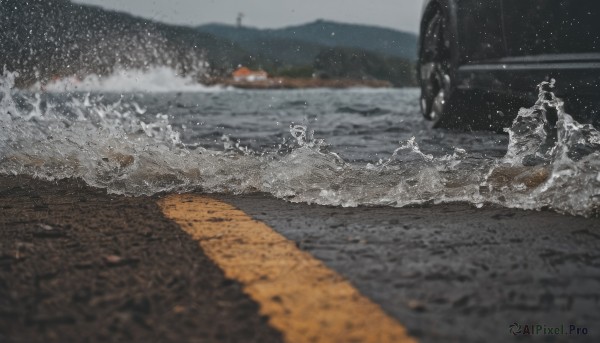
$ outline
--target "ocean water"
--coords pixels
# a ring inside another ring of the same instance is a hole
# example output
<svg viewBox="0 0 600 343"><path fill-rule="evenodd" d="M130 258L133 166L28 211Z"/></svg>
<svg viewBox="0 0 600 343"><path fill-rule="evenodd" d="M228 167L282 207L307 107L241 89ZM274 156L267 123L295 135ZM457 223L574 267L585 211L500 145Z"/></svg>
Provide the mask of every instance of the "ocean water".
<svg viewBox="0 0 600 343"><path fill-rule="evenodd" d="M145 195L167 192L245 193L264 192L288 201L338 206L380 205L389 206L451 202L469 202L479 207L491 204L524 209L550 209L563 213L586 216L598 215L600 207L600 133L592 126L579 124L563 110L563 102L552 94L552 83L540 83L538 101L529 108L522 108L507 134L484 132L470 133L431 129L419 113L417 89L282 90L254 91L201 86L166 69L155 69L147 71L121 71L105 78L92 76L82 80L58 80L51 84L21 91L14 88L14 74L5 71L0 80L0 174L27 175L50 180L76 178L115 194Z"/></svg>

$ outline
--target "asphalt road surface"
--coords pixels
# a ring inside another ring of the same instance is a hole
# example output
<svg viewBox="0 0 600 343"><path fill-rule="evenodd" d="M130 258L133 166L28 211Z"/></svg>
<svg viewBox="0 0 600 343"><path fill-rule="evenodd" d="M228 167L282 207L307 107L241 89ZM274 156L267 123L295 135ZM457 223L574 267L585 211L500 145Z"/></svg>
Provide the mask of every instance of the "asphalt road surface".
<svg viewBox="0 0 600 343"><path fill-rule="evenodd" d="M281 335L267 325L267 318L258 315L258 306L242 292L241 285L225 278L223 274L204 254L197 244L175 224L164 218L154 198L134 198L108 195L77 182L46 183L23 178L2 178L0 182L0 342L30 343L45 342L281 342Z"/></svg>
<svg viewBox="0 0 600 343"><path fill-rule="evenodd" d="M550 212L525 211L490 207L480 209L464 204L441 205L416 208L342 208L292 204L261 196L222 197L256 219L263 221L347 278L365 295L372 299L407 327L410 334L424 342L508 342L529 337L513 337L508 330L511 324L533 324L551 327L575 325L589 329L588 336L535 336L535 340L555 342L597 341L600 322L600 220L565 216Z"/></svg>
<svg viewBox="0 0 600 343"><path fill-rule="evenodd" d="M292 204L260 194L243 196L215 196L218 201L235 206L249 216L262 222L350 282L363 295L405 328L410 336L421 342L506 342L528 340L555 342L597 342L600 319L600 220L565 216L550 212L533 212L490 207L479 209L463 204L440 205L410 208L345 208ZM75 181L52 183L33 181L27 178L3 177L0 181L0 342L148 342L282 342L289 336L270 325L269 318L261 314L257 300L248 296L244 283L229 278L218 261L211 260L199 245L174 222L166 219L157 203L161 197L131 197L111 196ZM562 325L568 332L572 324L588 335L544 335L543 326L548 330ZM536 336L512 335L508 328L515 323L523 330L527 324L543 328ZM210 218L211 225L218 225L224 218Z"/></svg>

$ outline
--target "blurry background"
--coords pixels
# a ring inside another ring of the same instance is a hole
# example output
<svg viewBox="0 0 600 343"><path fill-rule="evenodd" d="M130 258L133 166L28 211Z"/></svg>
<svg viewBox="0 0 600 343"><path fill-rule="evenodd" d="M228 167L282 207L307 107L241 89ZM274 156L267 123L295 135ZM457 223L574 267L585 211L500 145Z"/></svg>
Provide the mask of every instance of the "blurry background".
<svg viewBox="0 0 600 343"><path fill-rule="evenodd" d="M194 26L202 24L220 22L218 23L235 24L238 13L244 13L243 21L248 26L260 28L279 28L287 26L302 24L320 19L356 24L364 24L380 26L411 32L418 32L418 23L423 0L382 0L360 1L334 0L305 0L301 1L293 0L247 0L243 1L235 0L127 0L77 0L74 2L97 5L109 9L123 11L155 20L173 24Z"/></svg>
<svg viewBox="0 0 600 343"><path fill-rule="evenodd" d="M416 85L414 64L417 54L417 34L422 0L376 0L365 2L351 2L340 0L307 0L299 1L255 0L242 2L230 0L154 0L80 0L73 2L66 0L1 0L0 5L0 42L3 49L0 62L7 70L18 71L17 85L24 88L37 84L43 85L65 77L81 80L89 75L108 76L120 70L145 69L156 67L167 67L179 74L205 84L231 84L232 72L242 66L267 72L270 78L278 78L288 87L328 86L332 80L342 85L370 85L403 87Z"/></svg>

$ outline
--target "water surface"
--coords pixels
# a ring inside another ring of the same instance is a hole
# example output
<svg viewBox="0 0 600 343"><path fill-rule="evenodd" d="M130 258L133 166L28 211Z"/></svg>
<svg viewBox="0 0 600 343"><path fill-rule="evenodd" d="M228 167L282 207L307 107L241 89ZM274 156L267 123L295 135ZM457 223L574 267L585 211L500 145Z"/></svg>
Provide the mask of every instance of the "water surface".
<svg viewBox="0 0 600 343"><path fill-rule="evenodd" d="M550 208L560 212L588 216L597 214L600 201L600 133L591 126L578 124L564 111L562 102L552 94L552 83L541 84L539 102L521 110L507 135L484 132L469 133L430 129L419 113L417 89L385 89L245 91L189 85L186 80L178 80L174 87L164 85L161 92L118 88L119 82L71 88L55 85L44 90L52 92L17 91L12 88L13 74L5 73L0 86L0 120L4 134L0 138L0 172L7 174L24 174L46 179L81 178L92 186L104 188L113 193L135 195L169 192L201 191L233 194L263 192L291 201L341 206L375 205L394 206L461 201L481 206L491 203L514 208L535 209Z"/></svg>

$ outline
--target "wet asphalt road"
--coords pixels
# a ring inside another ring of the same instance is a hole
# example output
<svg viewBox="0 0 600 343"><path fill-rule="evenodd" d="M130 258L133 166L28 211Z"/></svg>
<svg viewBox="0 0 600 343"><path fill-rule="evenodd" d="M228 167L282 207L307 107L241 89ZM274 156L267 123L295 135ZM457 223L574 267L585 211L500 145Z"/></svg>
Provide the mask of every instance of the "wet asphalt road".
<svg viewBox="0 0 600 343"><path fill-rule="evenodd" d="M282 343L281 334L267 324L268 318L259 315L259 306L243 292L242 285L226 278L221 270L205 255L200 247L178 225L164 217L154 198L113 196L102 190L93 189L76 180L45 182L24 177L0 177L0 343L27 343L164 342L208 343L233 342Z"/></svg>
<svg viewBox="0 0 600 343"><path fill-rule="evenodd" d="M341 208L292 204L260 195L243 197L225 196L221 198L267 224L347 278L365 295L369 297L408 328L410 334L423 342L506 342L528 340L554 342L597 342L600 336L600 220L566 216L550 212L525 211L490 207L479 209L463 204L440 205L419 208ZM561 335L514 336L508 331L512 323L542 325L548 327L575 325L588 330L588 336Z"/></svg>
<svg viewBox="0 0 600 343"><path fill-rule="evenodd" d="M600 320L600 220L566 216L550 212L538 212L489 207L478 209L463 203L409 208L346 208L292 204L259 194L254 195L218 197L268 225L345 277L364 295L376 303L408 329L410 334L421 342L518 342L528 340L550 342L598 342ZM127 197L106 195L102 190L94 190L77 181L51 183L11 177L0 180L0 342L128 341L133 342L161 341L168 342L280 342L282 336L267 325L267 319L258 314L258 305L244 295L239 284L226 279L195 242L174 223L165 219L156 204L157 197ZM574 325L589 332L587 336L550 335L530 337L511 335L508 327L513 323L553 327Z"/></svg>

